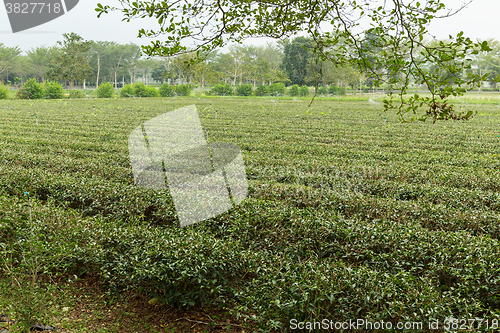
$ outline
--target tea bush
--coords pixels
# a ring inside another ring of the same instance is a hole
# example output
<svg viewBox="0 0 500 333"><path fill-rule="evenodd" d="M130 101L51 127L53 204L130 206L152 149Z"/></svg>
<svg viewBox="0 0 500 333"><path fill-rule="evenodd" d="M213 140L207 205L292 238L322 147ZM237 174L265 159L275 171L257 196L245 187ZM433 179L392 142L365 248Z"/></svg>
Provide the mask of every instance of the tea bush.
<svg viewBox="0 0 500 333"><path fill-rule="evenodd" d="M113 85L109 82L108 82L101 84L97 89L97 97L100 98L110 98L114 97L114 95L115 91Z"/></svg>
<svg viewBox="0 0 500 333"><path fill-rule="evenodd" d="M86 94L86 92L82 89L72 89L74 90L69 90L68 94L69 94L68 98L73 99L82 99L87 97Z"/></svg>
<svg viewBox="0 0 500 333"><path fill-rule="evenodd" d="M153 297L157 298L163 303L178 307L190 307L220 301L223 297L231 294L230 288L240 281L246 270L245 259L237 245L215 240L211 237L198 232L190 232L185 230L174 228L163 230L152 230L146 227L118 229L110 226L97 230L95 239L97 243L78 255L78 260L99 268L105 283L114 290L119 291L130 289L140 289ZM214 299L215 295L222 296L219 300Z"/></svg>
<svg viewBox="0 0 500 333"><path fill-rule="evenodd" d="M477 105L481 113L471 122L398 123L395 116L383 114L368 102L368 97L319 98L307 109L310 100L283 98L272 104L268 99L174 98L165 103L157 99L131 99L118 103L113 100L49 101L1 101L0 136L0 191L18 201L0 199L0 243L17 242L26 247L26 205L20 204L28 191L34 199L34 217L43 227L37 229L39 252L49 258L42 271L58 274L91 274L100 279L109 293L120 293L128 289L163 303L183 307L213 303L260 325L261 331L291 332L290 320L306 321L363 319L377 321L417 321L426 324L430 319L465 318L498 319L500 304L500 161L498 157L498 99L492 99ZM227 212L187 228L180 228L170 191L138 188L134 183L127 146L128 134L142 121L196 102L200 119L211 141L235 140L242 150L249 187L247 199ZM31 104L35 105L41 121L35 126ZM88 115L94 106L99 110L94 117Z"/></svg>
<svg viewBox="0 0 500 333"><path fill-rule="evenodd" d="M17 98L20 99L43 99L45 94L43 86L39 83L38 83L36 79L32 78L25 82L23 86L18 90L17 94Z"/></svg>
<svg viewBox="0 0 500 333"><path fill-rule="evenodd" d="M60 99L64 98L64 91L62 86L60 83L53 81L48 81L44 84L45 98L48 99Z"/></svg>

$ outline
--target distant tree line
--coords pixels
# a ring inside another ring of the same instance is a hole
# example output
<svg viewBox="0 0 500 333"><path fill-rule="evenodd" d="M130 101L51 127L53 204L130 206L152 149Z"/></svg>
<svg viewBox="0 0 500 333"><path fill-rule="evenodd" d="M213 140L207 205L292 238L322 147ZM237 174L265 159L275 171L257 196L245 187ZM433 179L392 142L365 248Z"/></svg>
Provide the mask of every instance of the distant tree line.
<svg viewBox="0 0 500 333"><path fill-rule="evenodd" d="M76 85L98 87L101 83L110 82L116 89L137 82L147 85L154 82L164 84L197 86L203 89L209 89L214 94L235 94L244 95L252 92L257 95L278 95L282 93L285 86L318 86L320 92L329 93L361 88L365 90L374 88L370 73L363 73L352 66L336 64L331 61L319 61L317 57L308 50L315 44L311 38L299 37L292 40L281 40L276 43L269 43L264 46L236 45L229 47L229 53L213 52L203 56L203 61L196 61L194 55L186 54L170 58L141 58L141 47L137 45L103 41L86 41L75 33L63 34L63 39L54 46L42 46L28 50L24 56L20 47L9 47L0 43L0 83L20 86L31 77L44 84L47 80L57 81L72 88ZM500 43L495 40L488 40L488 44L493 48L493 52L478 53L472 61L474 65L471 70L481 74L489 73L489 87L497 89L496 79L500 74ZM384 51L370 45L378 36L368 36L362 46L368 61L379 52ZM430 41L428 45L439 47L445 47L447 41ZM296 95L305 95L303 90ZM447 72L439 75L447 76Z"/></svg>

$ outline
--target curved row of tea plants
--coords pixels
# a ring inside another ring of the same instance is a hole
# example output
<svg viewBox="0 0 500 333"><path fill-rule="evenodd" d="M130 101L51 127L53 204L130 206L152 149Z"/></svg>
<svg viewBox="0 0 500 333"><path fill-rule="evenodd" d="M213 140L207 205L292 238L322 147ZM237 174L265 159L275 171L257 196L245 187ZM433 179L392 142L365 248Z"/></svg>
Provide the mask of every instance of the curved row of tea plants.
<svg viewBox="0 0 500 333"><path fill-rule="evenodd" d="M477 116L472 122L425 124L401 124L364 101L318 100L308 109L309 101L240 99L140 99L125 100L0 102L0 189L5 202L0 213L2 239L17 240L26 238L26 206L21 204L27 192L31 193L43 243L40 256L50 258L46 264L48 273L97 274L113 293L133 289L147 294L158 302L187 307L207 303L221 304L267 330L288 331L290 320L306 321L364 319L375 321L420 321L425 325L434 319L482 317L496 320L500 315L500 165L498 155L500 113L494 104L481 106L481 112L493 116ZM224 141L237 143L243 152L249 184L249 197L240 205L222 215L187 228L179 229L173 203L167 191L142 190L134 185L128 157L127 135L140 124L163 113L195 102L209 142Z"/></svg>

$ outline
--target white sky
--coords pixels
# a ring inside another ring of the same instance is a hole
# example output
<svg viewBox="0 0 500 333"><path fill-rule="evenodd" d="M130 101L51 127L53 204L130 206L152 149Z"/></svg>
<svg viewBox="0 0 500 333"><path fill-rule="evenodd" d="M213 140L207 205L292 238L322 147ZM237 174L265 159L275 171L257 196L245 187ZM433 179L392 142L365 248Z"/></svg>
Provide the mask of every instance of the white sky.
<svg viewBox="0 0 500 333"><path fill-rule="evenodd" d="M58 40L62 40L62 33L75 32L87 40L106 41L115 41L122 44L130 43L143 44L149 44L149 39L137 39L137 33L140 28L157 28L154 22L138 19L129 23L121 22L122 16L118 11L105 15L98 19L95 9L97 3L115 5L119 3L115 0L80 0L77 6L65 15L45 24L26 31L13 34L10 25L5 8L0 2L0 42L8 46L18 46L24 51L36 46L54 46ZM447 38L450 34L454 35L463 30L466 37L485 39L492 38L500 40L500 0L474 0L467 8L450 18L436 20L429 28L430 33L439 38ZM448 7L456 7L462 0L443 0ZM260 45L269 39L256 40L246 40L246 43Z"/></svg>

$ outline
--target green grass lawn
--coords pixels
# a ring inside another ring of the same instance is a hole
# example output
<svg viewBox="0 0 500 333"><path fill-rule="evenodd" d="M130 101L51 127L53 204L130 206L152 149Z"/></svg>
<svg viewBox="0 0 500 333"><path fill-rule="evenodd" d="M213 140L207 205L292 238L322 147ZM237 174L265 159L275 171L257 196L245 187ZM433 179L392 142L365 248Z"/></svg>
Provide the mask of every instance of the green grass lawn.
<svg viewBox="0 0 500 333"><path fill-rule="evenodd" d="M483 318L491 323L500 317L500 103L494 95L474 97L472 93L456 101L457 107L479 111L471 122L398 123L396 114L382 112L381 97L349 98L319 98L308 108L310 98L173 98L0 101L0 243L5 244L0 251L13 251L12 265L22 270L28 263L20 254L39 259L42 277L60 274L97 277L111 298L131 290L157 302L184 308L209 304L229 310L235 317L266 330L289 331L292 318L298 322L364 320L391 322L423 322L423 332L432 320L456 319ZM155 116L195 103L209 142L230 142L238 144L243 153L249 185L249 195L242 204L215 218L181 229L168 191L149 190L135 187L128 155L128 134L136 127ZM33 215L29 220L26 191L31 194ZM475 324L473 331L488 330ZM368 98L374 98L379 104L368 103Z"/></svg>

